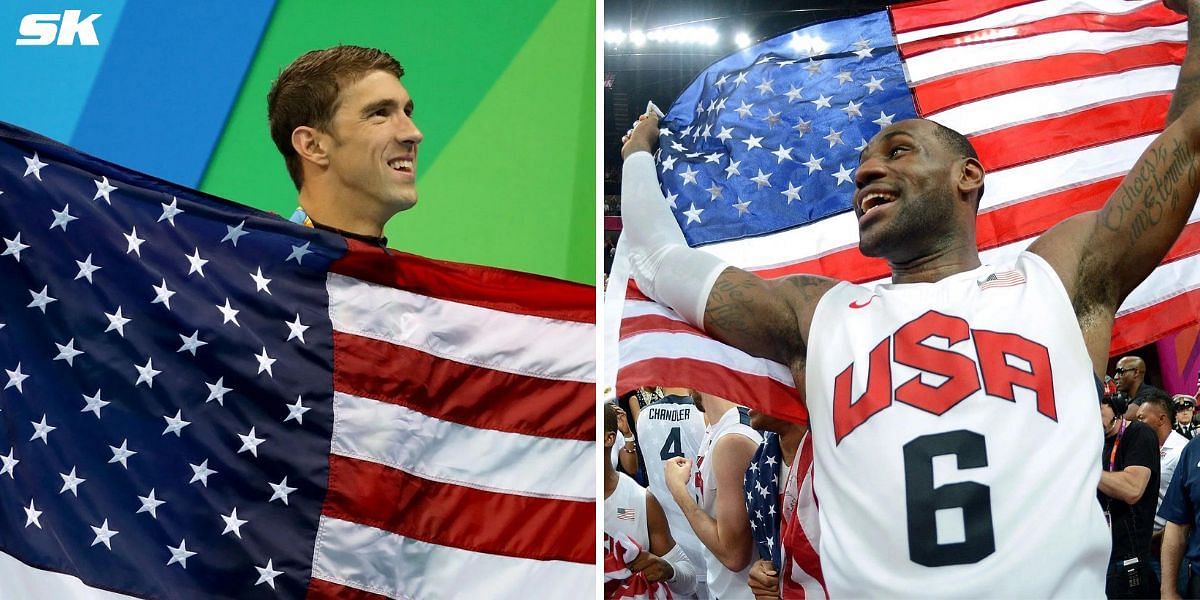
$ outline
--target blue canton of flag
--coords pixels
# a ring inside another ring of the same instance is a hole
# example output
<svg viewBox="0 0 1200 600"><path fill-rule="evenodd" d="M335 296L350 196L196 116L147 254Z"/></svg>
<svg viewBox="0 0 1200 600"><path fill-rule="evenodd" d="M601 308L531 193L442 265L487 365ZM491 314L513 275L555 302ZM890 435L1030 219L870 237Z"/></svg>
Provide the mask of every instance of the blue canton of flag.
<svg viewBox="0 0 1200 600"><path fill-rule="evenodd" d="M278 218L96 160L28 132L0 124L0 370L0 551L32 567L74 575L93 587L150 597L302 597L308 584L325 483L333 418L331 366L320 358L331 353L332 336L325 291L327 265L346 250L340 237L290 224Z"/></svg>
<svg viewBox="0 0 1200 600"><path fill-rule="evenodd" d="M806 27L763 42L713 64L682 93L661 122L658 162L663 191L690 245L694 246L782 231L852 209L853 171L867 141L889 123L917 116L886 13L882 11L854 19L844 19Z"/></svg>
<svg viewBox="0 0 1200 600"><path fill-rule="evenodd" d="M781 566L780 521L780 504L779 500L782 453L778 435L772 432L765 432L763 439L753 457L744 479L744 490L746 494L747 511L749 516L756 550L760 559L771 560L778 570Z"/></svg>

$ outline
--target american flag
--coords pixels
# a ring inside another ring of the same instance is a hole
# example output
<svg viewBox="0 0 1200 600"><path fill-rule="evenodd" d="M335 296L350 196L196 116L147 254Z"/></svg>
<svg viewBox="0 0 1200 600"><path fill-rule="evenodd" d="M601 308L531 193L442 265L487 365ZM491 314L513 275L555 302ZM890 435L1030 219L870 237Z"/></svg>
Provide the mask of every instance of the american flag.
<svg viewBox="0 0 1200 600"><path fill-rule="evenodd" d="M595 591L594 294L590 287L489 268L436 261L368 246L100 161L29 132L0 124L0 398L0 576L5 597L296 597L518 597L533 584L551 596L590 595Z"/></svg>
<svg viewBox="0 0 1200 600"><path fill-rule="evenodd" d="M633 562L642 551L640 545L628 535L622 534L614 537L604 534L604 599L609 600L671 600L673 595L668 585L662 582L650 582L642 572L634 573L627 565ZM581 593L569 597L586 597Z"/></svg>
<svg viewBox="0 0 1200 600"><path fill-rule="evenodd" d="M865 284L888 280L887 263L863 257L857 248L857 225L850 207L857 156L865 141L890 122L919 115L958 130L973 142L988 173L978 221L978 241L983 262L997 264L1010 260L1049 227L1074 214L1100 207L1151 140L1161 131L1186 45L1186 22L1155 0L995 0L968 2L946 0L893 6L889 10L798 29L746 49L713 64L683 92L662 121L658 167L664 193L689 243L767 278L809 272ZM622 282L626 271L620 251L608 288L606 315L620 324L607 330L606 382L619 392L648 384L690 386L744 402L760 398L776 415L804 421L789 370L717 343ZM1117 314L1111 353L1126 352L1200 319L1200 206L1161 265L1126 300Z"/></svg>
<svg viewBox="0 0 1200 600"><path fill-rule="evenodd" d="M780 475L783 462L779 435L772 432L765 432L745 474L743 488L746 495L746 505L758 558L771 561L777 568L781 565L780 520L781 515L780 506Z"/></svg>
<svg viewBox="0 0 1200 600"><path fill-rule="evenodd" d="M618 519L632 521L636 518L636 510L631 508L624 508L618 507L616 511Z"/></svg>

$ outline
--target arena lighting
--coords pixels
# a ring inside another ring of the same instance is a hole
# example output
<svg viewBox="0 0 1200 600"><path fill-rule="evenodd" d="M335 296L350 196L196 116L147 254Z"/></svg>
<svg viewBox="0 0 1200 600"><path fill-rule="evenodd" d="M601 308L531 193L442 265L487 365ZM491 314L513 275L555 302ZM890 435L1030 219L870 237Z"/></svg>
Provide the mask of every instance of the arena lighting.
<svg viewBox="0 0 1200 600"><path fill-rule="evenodd" d="M814 36L807 34L803 34L793 33L790 40L789 45L794 51L804 53L809 56L813 56L825 53L830 48L830 44L819 36Z"/></svg>
<svg viewBox="0 0 1200 600"><path fill-rule="evenodd" d="M627 33L619 29L609 29L604 32L604 39L606 44L618 46L627 41L637 47L641 47L648 41L657 43L696 44L711 46L717 44L721 37L717 30L709 26L698 26L682 25L658 28L645 32L638 30L633 30Z"/></svg>
<svg viewBox="0 0 1200 600"><path fill-rule="evenodd" d="M620 30L610 30L612 29L604 31L604 39L607 44L619 45L626 40L626 35L624 31Z"/></svg>
<svg viewBox="0 0 1200 600"><path fill-rule="evenodd" d="M745 32L738 32L735 37L735 42L739 48L745 48L751 45L752 40L749 35Z"/></svg>
<svg viewBox="0 0 1200 600"><path fill-rule="evenodd" d="M709 26L674 26L651 30L646 34L647 39L656 42L691 43L707 45L714 45L718 41L720 36L715 29Z"/></svg>

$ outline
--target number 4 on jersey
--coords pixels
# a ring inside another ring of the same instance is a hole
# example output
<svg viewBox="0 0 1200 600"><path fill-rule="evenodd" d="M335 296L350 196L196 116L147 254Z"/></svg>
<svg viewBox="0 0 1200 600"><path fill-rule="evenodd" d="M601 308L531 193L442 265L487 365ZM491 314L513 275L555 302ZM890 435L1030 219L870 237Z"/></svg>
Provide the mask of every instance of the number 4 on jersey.
<svg viewBox="0 0 1200 600"><path fill-rule="evenodd" d="M681 437L681 431L680 427L672 427L660 451L660 459L665 461L675 457L683 457Z"/></svg>

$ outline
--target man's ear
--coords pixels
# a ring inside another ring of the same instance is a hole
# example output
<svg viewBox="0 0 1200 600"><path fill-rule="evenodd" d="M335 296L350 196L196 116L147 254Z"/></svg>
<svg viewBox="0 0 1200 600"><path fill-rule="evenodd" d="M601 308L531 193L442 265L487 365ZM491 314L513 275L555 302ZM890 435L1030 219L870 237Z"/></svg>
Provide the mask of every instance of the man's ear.
<svg viewBox="0 0 1200 600"><path fill-rule="evenodd" d="M976 158L965 157L963 161L959 176L958 184L959 190L968 196L973 194L977 195L982 192L983 183L985 172L980 162Z"/></svg>
<svg viewBox="0 0 1200 600"><path fill-rule="evenodd" d="M327 154L327 148L330 142L328 135L310 126L300 126L292 131L291 140L293 148L302 160L324 167L330 162Z"/></svg>

